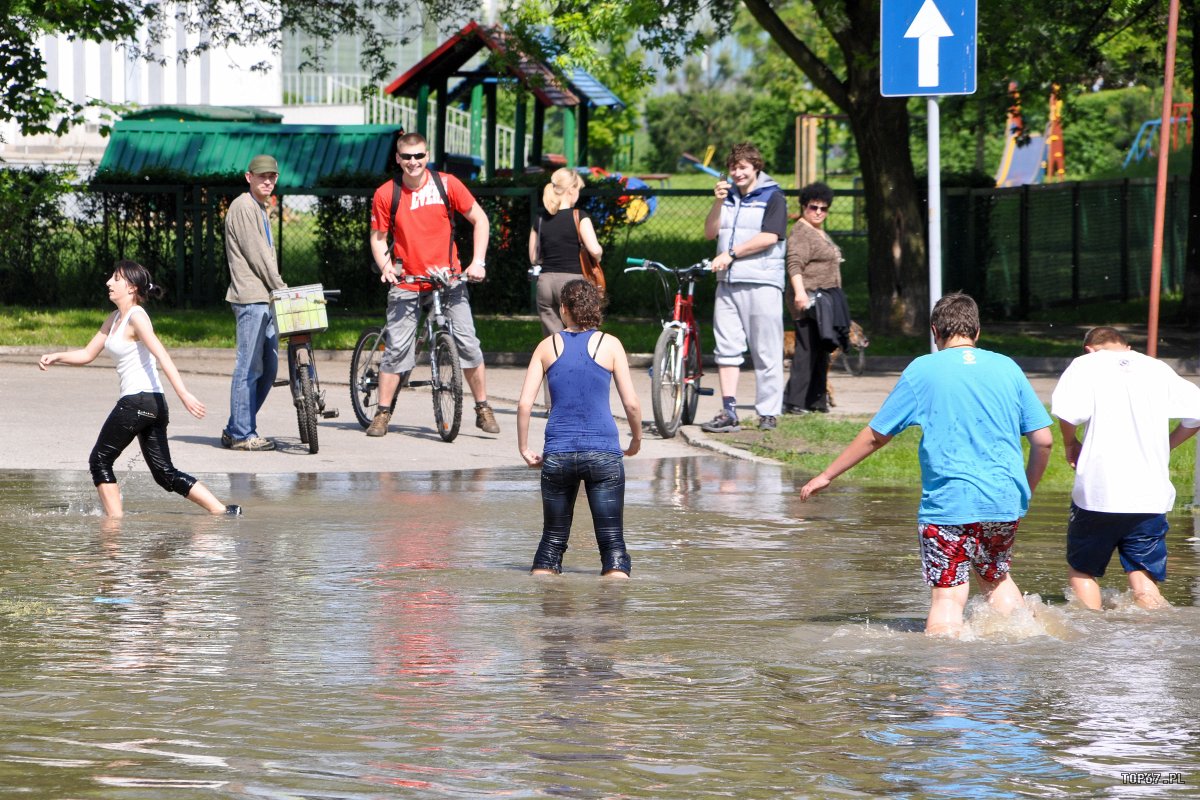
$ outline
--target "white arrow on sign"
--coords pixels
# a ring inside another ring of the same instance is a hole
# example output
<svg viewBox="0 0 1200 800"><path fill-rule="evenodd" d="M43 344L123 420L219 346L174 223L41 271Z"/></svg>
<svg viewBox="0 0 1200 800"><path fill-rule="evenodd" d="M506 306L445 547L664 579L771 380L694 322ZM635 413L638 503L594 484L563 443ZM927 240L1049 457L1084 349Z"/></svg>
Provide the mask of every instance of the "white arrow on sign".
<svg viewBox="0 0 1200 800"><path fill-rule="evenodd" d="M918 87L931 87L939 85L939 38L954 36L953 32L937 8L933 0L925 0L903 38L918 38Z"/></svg>

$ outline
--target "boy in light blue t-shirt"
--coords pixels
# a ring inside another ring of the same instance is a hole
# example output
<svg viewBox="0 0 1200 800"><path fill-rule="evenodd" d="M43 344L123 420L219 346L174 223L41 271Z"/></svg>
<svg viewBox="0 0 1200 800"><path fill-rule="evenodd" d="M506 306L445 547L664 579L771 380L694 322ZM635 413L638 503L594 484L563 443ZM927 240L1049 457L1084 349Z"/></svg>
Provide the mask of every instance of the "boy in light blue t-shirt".
<svg viewBox="0 0 1200 800"><path fill-rule="evenodd" d="M1005 614L1022 604L1021 593L1009 573L1012 546L1018 524L1047 465L1052 444L1051 419L1019 367L1009 357L976 348L980 324L977 304L970 296L956 292L939 299L931 314L931 328L938 352L918 358L908 366L874 418L830 465L801 489L802 501L828 487L832 480L883 447L898 433L914 424L922 429L919 457L922 476L922 495L917 517L924 578L931 587L931 606L926 625L926 634L956 636L961 632L971 570L975 571L990 605ZM1023 465L1021 436L1030 442L1029 460Z"/></svg>

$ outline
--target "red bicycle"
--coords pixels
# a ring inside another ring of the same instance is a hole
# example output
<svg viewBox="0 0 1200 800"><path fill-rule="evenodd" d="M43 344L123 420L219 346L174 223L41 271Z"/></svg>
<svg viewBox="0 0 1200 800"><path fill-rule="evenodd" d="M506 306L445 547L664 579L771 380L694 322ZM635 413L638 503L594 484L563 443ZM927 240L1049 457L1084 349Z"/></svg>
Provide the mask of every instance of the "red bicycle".
<svg viewBox="0 0 1200 800"><path fill-rule="evenodd" d="M672 316L663 322L663 330L656 344L651 368L652 406L656 426L661 438L673 438L682 424L694 423L700 395L712 395L714 390L701 388L702 364L698 326L694 316L693 299L695 284L700 277L710 274L710 263L707 259L685 268L672 268L651 260L628 258L625 272L652 271L662 280L665 295L671 296L667 276L671 276L676 283Z"/></svg>

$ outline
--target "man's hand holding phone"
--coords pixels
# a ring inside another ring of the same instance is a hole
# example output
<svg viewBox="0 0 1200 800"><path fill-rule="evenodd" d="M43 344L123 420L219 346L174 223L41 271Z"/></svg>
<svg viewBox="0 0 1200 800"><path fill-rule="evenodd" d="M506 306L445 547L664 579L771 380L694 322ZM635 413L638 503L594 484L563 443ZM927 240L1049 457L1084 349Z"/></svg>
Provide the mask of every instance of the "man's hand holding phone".
<svg viewBox="0 0 1200 800"><path fill-rule="evenodd" d="M732 186L729 182L727 177L723 172L719 178L714 190L714 194L717 199L722 201L727 197Z"/></svg>

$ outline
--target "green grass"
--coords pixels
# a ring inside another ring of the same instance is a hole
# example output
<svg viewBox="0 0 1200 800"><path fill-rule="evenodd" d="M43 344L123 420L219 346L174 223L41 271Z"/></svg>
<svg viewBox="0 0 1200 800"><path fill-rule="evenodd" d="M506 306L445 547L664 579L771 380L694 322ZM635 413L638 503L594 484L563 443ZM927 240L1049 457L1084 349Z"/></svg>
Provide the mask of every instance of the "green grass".
<svg viewBox="0 0 1200 800"><path fill-rule="evenodd" d="M100 309L37 310L12 306L0 306L0 346L35 346L49 350L83 347L98 330L109 311ZM150 307L156 333L167 347L233 348L235 344L233 314L225 309L197 310L169 310ZM540 322L534 317L506 317L478 314L475 319L478 334L488 352L531 352L541 339ZM384 313L382 307L377 315L332 312L328 330L315 335L315 345L322 349L351 350L363 328L382 325ZM629 352L651 353L662 328L656 319L614 319L605 323L604 330L621 339ZM707 352L712 350L711 332L706 325L704 332Z"/></svg>
<svg viewBox="0 0 1200 800"><path fill-rule="evenodd" d="M1079 354L1079 328L1071 323L1075 318L1117 323L1144 320L1144 304L1107 304L1104 311L1072 310L1051 329L1045 324L1029 327L984 325L981 346L1012 356L1073 357ZM97 309L42 310L16 306L0 306L0 346L33 346L57 349L80 347L86 344L99 328L109 310ZM232 313L225 309L183 310L157 309L152 306L150 310L158 335L168 347L232 348L235 344ZM488 352L531 352L542 336L536 317L477 314L475 320L478 334ZM325 349L352 349L362 329L383 324L383 307L377 314L331 311L329 330L316 335L316 346ZM605 322L603 329L619 338L630 353L652 353L661 329L658 319L649 317L635 318L615 317ZM869 356L915 356L928 352L929 340L923 336L883 336L872 333ZM714 351L710 321L701 318L702 350L707 353ZM1164 302L1164 318L1172 305Z"/></svg>
<svg viewBox="0 0 1200 800"><path fill-rule="evenodd" d="M735 441L757 454L783 462L808 475L815 475L825 468L869 421L869 417L833 417L822 415L807 415L799 417L780 416L777 431L762 433L744 428ZM920 429L909 429L898 435L882 449L837 479L839 483L887 485L920 485L919 449ZM1054 446L1050 462L1038 490L1069 492L1073 486L1074 472L1066 463L1058 424L1051 427L1054 437ZM1191 496L1197 439L1193 438L1171 452L1170 475L1181 496Z"/></svg>

